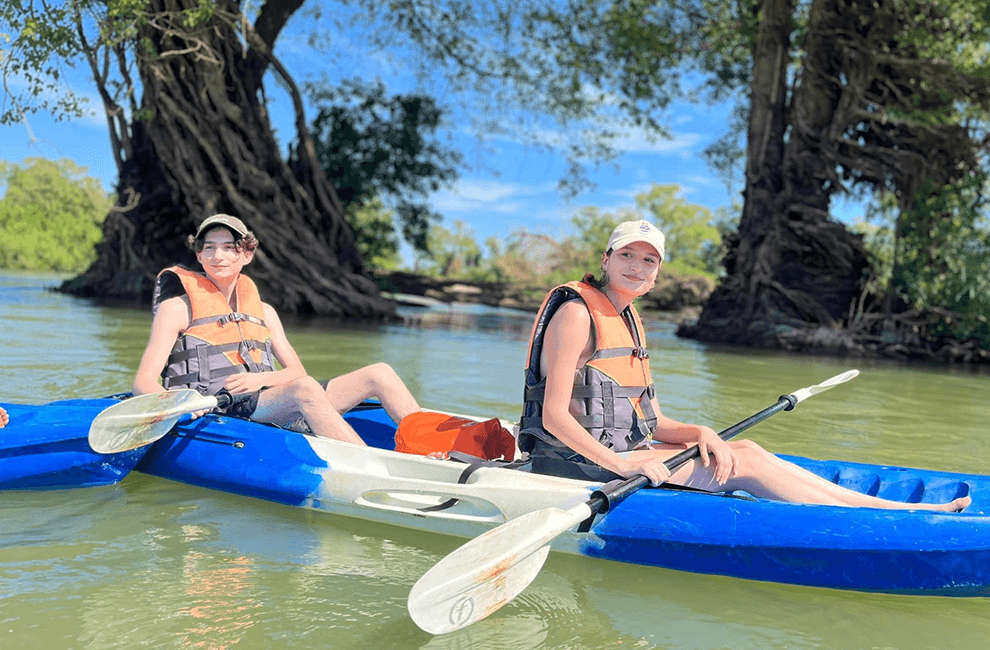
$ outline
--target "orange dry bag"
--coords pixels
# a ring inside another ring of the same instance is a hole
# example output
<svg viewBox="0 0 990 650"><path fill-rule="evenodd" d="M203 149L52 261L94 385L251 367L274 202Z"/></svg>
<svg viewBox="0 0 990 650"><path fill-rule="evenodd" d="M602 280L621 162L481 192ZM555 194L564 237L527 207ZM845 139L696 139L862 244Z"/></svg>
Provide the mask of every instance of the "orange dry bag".
<svg viewBox="0 0 990 650"><path fill-rule="evenodd" d="M396 451L413 454L426 455L436 452L457 451L477 457L492 460L501 459L513 461L515 453L515 439L509 431L502 427L498 419L494 418L481 422L441 413L421 411L409 415L402 419L395 434Z"/></svg>

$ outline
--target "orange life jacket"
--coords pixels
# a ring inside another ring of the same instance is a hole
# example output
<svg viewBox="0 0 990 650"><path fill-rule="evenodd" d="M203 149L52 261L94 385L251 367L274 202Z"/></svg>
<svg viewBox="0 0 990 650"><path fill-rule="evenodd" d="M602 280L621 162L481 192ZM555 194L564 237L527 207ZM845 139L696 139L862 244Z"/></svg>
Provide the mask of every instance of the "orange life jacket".
<svg viewBox="0 0 990 650"><path fill-rule="evenodd" d="M567 448L543 427L542 415L546 380L541 378L540 362L546 327L561 305L573 299L581 300L588 309L593 322L595 351L584 367L578 370L572 394L572 405L580 400L582 412L574 414L577 421L605 446L619 453L649 444L656 425L659 410L651 377L643 327L635 308L631 305L620 314L605 294L583 281L560 285L548 294L535 321L531 337L525 374L524 403L518 439L521 451L533 451L538 440L557 448Z"/></svg>
<svg viewBox="0 0 990 650"><path fill-rule="evenodd" d="M189 297L192 312L189 326L181 334L173 347L162 375L164 388L186 387L193 388L205 394L216 394L223 386L227 376L243 372L255 372L276 370L271 344L271 334L265 323L261 299L255 283L243 274L239 275L235 288L238 310L234 312L225 298L216 286L206 275L193 272L178 265L164 269L158 276L153 301L153 309L157 309L162 300L184 293ZM176 277L181 283L181 287L176 286Z"/></svg>

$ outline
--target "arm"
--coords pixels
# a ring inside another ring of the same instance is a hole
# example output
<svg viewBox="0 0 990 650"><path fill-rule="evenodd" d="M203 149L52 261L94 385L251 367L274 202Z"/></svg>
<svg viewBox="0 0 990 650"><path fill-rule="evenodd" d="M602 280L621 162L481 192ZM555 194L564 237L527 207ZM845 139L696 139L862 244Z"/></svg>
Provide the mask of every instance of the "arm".
<svg viewBox="0 0 990 650"><path fill-rule="evenodd" d="M702 465L707 468L711 462L711 456L715 456L715 479L720 483L724 484L734 473L736 462L735 454L727 443L721 439L715 431L708 427L683 423L658 413L658 420L654 435L655 440L668 443L681 444L687 447L694 444L698 444Z"/></svg>
<svg viewBox="0 0 990 650"><path fill-rule="evenodd" d="M172 348L181 332L187 328L189 323L189 308L186 297L174 297L161 302L153 320L150 339L141 359L131 390L136 395L164 391L159 381L162 371L165 367Z"/></svg>
<svg viewBox="0 0 990 650"><path fill-rule="evenodd" d="M663 464L661 456L653 451L635 452L624 458L600 443L580 425L570 412L570 405L575 374L583 354L591 348L591 318L586 308L578 302L571 302L561 306L548 325L544 340L544 349L546 373L546 387L543 409L543 424L547 430L570 448L594 463L623 476L646 475L656 485L669 478L669 472Z"/></svg>
<svg viewBox="0 0 990 650"><path fill-rule="evenodd" d="M268 303L263 304L265 322L271 334L272 349L277 360L281 366L282 370L253 373L241 373L228 377L224 386L233 394L242 394L256 391L262 388L282 385L307 375L303 365L297 354L288 341L277 313Z"/></svg>

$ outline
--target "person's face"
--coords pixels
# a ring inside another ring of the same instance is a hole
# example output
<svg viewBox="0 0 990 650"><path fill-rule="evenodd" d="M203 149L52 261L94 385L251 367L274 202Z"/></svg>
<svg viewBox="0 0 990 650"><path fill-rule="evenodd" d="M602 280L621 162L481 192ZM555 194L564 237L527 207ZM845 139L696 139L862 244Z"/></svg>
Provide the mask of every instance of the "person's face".
<svg viewBox="0 0 990 650"><path fill-rule="evenodd" d="M253 257L253 251L240 251L236 248L234 234L225 227L216 227L206 233L202 250L197 254L197 258L207 275L216 280L227 281L235 279L245 265L249 263Z"/></svg>
<svg viewBox="0 0 990 650"><path fill-rule="evenodd" d="M645 294L654 286L661 264L661 260L655 248L646 242L635 242L612 252L611 256L603 254L602 267L607 273L609 278L609 288L638 297Z"/></svg>

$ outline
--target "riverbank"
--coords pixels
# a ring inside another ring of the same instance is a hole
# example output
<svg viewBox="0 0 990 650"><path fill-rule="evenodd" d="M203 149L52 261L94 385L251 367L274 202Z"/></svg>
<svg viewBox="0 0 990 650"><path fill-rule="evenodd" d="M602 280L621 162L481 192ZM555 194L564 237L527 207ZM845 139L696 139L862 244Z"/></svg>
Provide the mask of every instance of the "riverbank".
<svg viewBox="0 0 990 650"><path fill-rule="evenodd" d="M547 293L553 287L493 282L472 282L460 280L443 280L403 271L377 275L375 280L383 294L401 305L414 306L431 306L461 303L476 304L513 309L536 313ZM714 280L701 276L676 276L661 274L654 289L640 299L638 307L641 311L650 313L658 319L681 324L696 320L702 307L714 289Z"/></svg>
<svg viewBox="0 0 990 650"><path fill-rule="evenodd" d="M755 347L810 354L951 364L990 365L990 351L983 349L974 339L963 341L935 335L937 320L951 315L908 313L890 316L886 321L860 314L852 328L845 329L802 323L752 324L758 329L762 324L766 335L762 344ZM461 280L444 280L404 271L376 275L376 281L383 294L401 305L426 307L439 305L476 304L527 311L536 314L550 287L493 282L473 282ZM638 310L652 318L677 324L679 336L716 343L709 335L698 335L696 324L702 309L715 287L715 280L702 276L675 276L661 273L655 288L638 301Z"/></svg>

